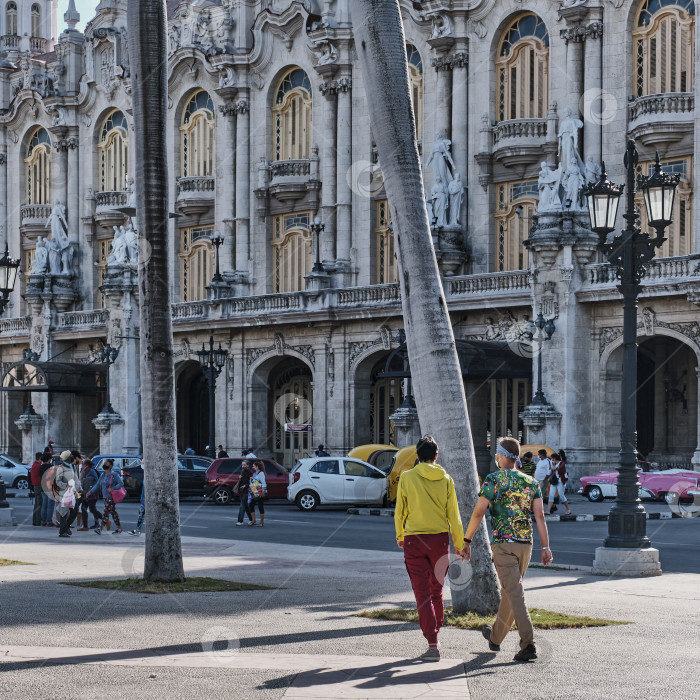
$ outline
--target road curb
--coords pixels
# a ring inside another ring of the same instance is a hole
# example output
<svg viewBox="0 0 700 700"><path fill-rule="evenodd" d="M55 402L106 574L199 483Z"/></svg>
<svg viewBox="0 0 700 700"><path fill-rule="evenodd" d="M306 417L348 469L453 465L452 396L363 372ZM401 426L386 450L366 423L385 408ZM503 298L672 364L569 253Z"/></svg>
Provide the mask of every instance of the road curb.
<svg viewBox="0 0 700 700"><path fill-rule="evenodd" d="M546 522L581 522L608 521L610 515L606 514L566 514L562 515L545 515ZM394 510L382 508L349 508L346 512L350 515L374 516L387 517L394 517ZM685 517L688 518L692 517L693 513L675 513L670 512L652 513L646 513L647 520L662 520Z"/></svg>

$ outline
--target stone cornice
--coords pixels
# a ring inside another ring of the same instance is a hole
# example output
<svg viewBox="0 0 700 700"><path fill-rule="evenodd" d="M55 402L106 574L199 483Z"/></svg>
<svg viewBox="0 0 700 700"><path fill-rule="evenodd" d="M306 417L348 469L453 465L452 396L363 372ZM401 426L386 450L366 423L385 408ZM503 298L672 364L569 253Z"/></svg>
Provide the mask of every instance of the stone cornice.
<svg viewBox="0 0 700 700"><path fill-rule="evenodd" d="M469 62L469 53L466 51L459 51L448 55L440 56L432 59L432 64L436 71L452 70L454 68L460 68L467 67Z"/></svg>

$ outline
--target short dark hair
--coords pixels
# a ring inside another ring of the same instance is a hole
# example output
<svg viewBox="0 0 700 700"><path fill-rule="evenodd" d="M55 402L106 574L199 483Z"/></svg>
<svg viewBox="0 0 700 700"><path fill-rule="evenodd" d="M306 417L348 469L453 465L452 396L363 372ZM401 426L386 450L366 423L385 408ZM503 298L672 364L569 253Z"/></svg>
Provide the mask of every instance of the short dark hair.
<svg viewBox="0 0 700 700"><path fill-rule="evenodd" d="M106 467L112 468L114 464L114 460L109 458L104 461L104 462L102 466L104 471Z"/></svg>
<svg viewBox="0 0 700 700"><path fill-rule="evenodd" d="M82 465L83 466L88 467L92 467L93 465L93 463L91 459L87 458L83 460Z"/></svg>
<svg viewBox="0 0 700 700"><path fill-rule="evenodd" d="M516 458L520 453L520 445L519 441L513 438L509 437L502 437L498 439L498 443L510 453L516 455Z"/></svg>
<svg viewBox="0 0 700 700"><path fill-rule="evenodd" d="M422 461L427 461L434 460L438 452L438 446L432 435L424 435L418 442L416 446L417 457Z"/></svg>
<svg viewBox="0 0 700 700"><path fill-rule="evenodd" d="M528 451L524 453L523 458L527 460L528 460L532 459L533 455L534 454L530 451Z"/></svg>
<svg viewBox="0 0 700 700"><path fill-rule="evenodd" d="M81 460L82 458L81 453L76 450L71 450L71 457L73 460L77 459Z"/></svg>
<svg viewBox="0 0 700 700"><path fill-rule="evenodd" d="M52 460L52 456L49 452L44 452L41 456L40 458L42 462L47 463L45 462L49 462Z"/></svg>
<svg viewBox="0 0 700 700"><path fill-rule="evenodd" d="M550 459L556 459L557 461L561 461L561 457L560 456L557 452L553 452L550 456Z"/></svg>
<svg viewBox="0 0 700 700"><path fill-rule="evenodd" d="M547 452L546 449L541 449L539 450L538 451L538 455L546 457L547 456Z"/></svg>
<svg viewBox="0 0 700 700"><path fill-rule="evenodd" d="M36 453L35 454L35 460L39 460L42 458L43 454L43 452L38 452Z"/></svg>

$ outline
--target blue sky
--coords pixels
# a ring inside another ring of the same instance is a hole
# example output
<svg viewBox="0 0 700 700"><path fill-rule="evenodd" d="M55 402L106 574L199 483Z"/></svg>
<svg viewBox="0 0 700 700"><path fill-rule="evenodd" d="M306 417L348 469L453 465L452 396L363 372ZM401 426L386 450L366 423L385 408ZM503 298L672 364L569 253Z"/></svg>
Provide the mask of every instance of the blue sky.
<svg viewBox="0 0 700 700"><path fill-rule="evenodd" d="M86 23L94 17L96 8L100 0L75 0L76 8L81 16L81 21L77 28L82 31ZM58 5L58 29L59 33L65 28L65 24L63 20L63 16L67 9L68 5L68 0L59 0Z"/></svg>

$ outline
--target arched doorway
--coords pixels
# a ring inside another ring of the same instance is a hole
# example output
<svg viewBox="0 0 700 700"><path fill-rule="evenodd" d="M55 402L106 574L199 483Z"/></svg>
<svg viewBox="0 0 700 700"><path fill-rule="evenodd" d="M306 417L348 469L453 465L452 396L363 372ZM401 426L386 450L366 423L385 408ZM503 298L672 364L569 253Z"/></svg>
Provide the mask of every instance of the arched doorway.
<svg viewBox="0 0 700 700"><path fill-rule="evenodd" d="M313 406L312 373L308 366L296 358L286 358L273 368L270 373L268 399L268 424L271 441L270 448L276 461L283 465L291 468L296 460L310 455L313 442L313 433L292 433L284 431L284 423L313 424Z"/></svg>
<svg viewBox="0 0 700 700"><path fill-rule="evenodd" d="M179 366L176 382L177 447L179 452L184 452L188 447L192 447L197 454L204 454L208 439L209 412L208 387L205 375L197 361L188 361Z"/></svg>

